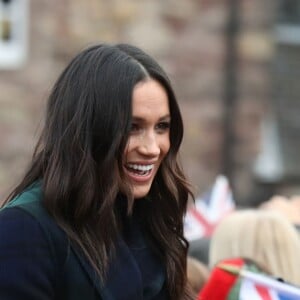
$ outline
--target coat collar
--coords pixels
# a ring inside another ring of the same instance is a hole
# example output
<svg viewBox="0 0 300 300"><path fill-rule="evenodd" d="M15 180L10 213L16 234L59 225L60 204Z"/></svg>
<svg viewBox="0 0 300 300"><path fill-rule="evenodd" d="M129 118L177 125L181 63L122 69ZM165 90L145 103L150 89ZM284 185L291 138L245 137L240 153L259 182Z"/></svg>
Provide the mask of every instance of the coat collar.
<svg viewBox="0 0 300 300"><path fill-rule="evenodd" d="M98 293L101 297L102 300L128 300L143 299L142 278L138 267L131 253L123 239L120 238L116 244L116 252L112 260L111 260L107 276L108 280L103 285L91 265L78 247L73 245L71 247L75 255Z"/></svg>

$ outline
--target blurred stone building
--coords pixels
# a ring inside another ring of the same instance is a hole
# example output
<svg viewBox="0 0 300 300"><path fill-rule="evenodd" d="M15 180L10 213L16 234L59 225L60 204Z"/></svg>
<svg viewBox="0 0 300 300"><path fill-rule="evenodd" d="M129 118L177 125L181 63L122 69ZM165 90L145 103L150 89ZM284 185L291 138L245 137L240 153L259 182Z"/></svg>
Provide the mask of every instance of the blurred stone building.
<svg viewBox="0 0 300 300"><path fill-rule="evenodd" d="M2 199L22 174L28 162L42 122L46 99L53 82L71 57L81 49L98 42L126 42L136 44L154 56L167 71L174 85L183 113L185 124L185 136L182 151L182 161L187 173L195 187L196 195L205 191L212 183L216 175L222 172L227 172L234 190L236 200L242 205L255 203L264 198L257 194L258 187L264 189L270 186L261 171L255 172L254 167L263 146L262 124L273 109L274 85L277 79L273 76L274 58L280 56L274 35L274 30L277 20L279 5L275 5L275 1L245 0L238 1L210 0L109 0L71 0L25 0L28 10L28 51L25 63L13 68L0 67L0 195ZM0 0L2 4L2 43L10 42L3 34L4 29L3 16L7 7L22 0Z"/></svg>

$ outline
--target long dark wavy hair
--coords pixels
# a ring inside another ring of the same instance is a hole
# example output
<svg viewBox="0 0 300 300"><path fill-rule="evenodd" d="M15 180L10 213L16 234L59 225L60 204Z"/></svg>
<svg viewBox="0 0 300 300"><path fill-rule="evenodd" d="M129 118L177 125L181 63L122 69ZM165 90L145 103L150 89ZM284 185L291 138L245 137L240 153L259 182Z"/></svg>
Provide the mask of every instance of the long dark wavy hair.
<svg viewBox="0 0 300 300"><path fill-rule="evenodd" d="M74 58L58 78L49 96L44 127L34 152L32 161L22 181L14 190L4 203L8 202L37 180L41 180L44 196L44 206L71 240L79 246L102 279L105 277L111 252L120 229L115 206L116 199L120 193L120 185L124 184L123 190L127 191L128 207L133 206L134 199L130 193L130 187L126 187L123 169L123 155L130 132L132 111L132 95L135 84L150 77L159 82L167 91L171 116L170 139L170 149L160 166L146 199L139 200L144 212L143 222L149 237L158 251L166 267L168 293L171 299L190 299L186 276L186 260L188 244L183 235L183 219L189 195L193 195L178 160L178 152L183 136L183 124L181 114L170 81L161 67L148 55L136 47L125 44L110 45L100 44L85 49Z"/></svg>

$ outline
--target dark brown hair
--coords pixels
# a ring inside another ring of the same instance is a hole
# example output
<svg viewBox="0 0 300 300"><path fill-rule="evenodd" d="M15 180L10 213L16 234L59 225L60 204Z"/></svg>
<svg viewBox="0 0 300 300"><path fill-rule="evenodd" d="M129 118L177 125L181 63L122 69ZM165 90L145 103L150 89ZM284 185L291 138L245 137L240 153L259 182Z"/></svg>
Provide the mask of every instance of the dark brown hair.
<svg viewBox="0 0 300 300"><path fill-rule="evenodd" d="M90 47L84 50L73 59L62 73L56 82L49 97L44 128L35 149L32 162L22 181L8 198L6 203L38 179L42 181L45 207L67 234L71 240L79 245L103 280L108 267L109 255L112 251L119 228L115 205L124 177L122 165L123 155L131 125L132 103L132 93L135 85L148 77L157 80L167 91L171 116L170 141L171 147L161 165L152 185L149 195L140 202L144 213L143 224L150 238L166 266L167 288L171 299L189 299L186 283L186 260L188 244L183 235L183 219L190 190L178 161L178 152L183 136L183 124L179 108L174 93L167 76L160 66L148 55L138 48L126 44L110 45L103 44ZM132 195L128 192L129 209L133 204ZM124 189L130 191L129 186Z"/></svg>

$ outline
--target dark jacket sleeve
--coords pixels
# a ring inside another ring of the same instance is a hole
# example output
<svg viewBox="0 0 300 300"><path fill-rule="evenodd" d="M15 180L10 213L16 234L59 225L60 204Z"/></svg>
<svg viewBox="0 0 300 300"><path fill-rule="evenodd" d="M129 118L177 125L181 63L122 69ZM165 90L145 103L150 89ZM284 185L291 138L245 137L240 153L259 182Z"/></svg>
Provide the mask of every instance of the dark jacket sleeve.
<svg viewBox="0 0 300 300"><path fill-rule="evenodd" d="M30 215L18 208L8 208L0 211L0 299L3 300L52 300L56 299L55 292L57 264L54 258L48 241L39 223Z"/></svg>

